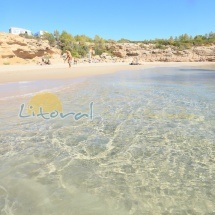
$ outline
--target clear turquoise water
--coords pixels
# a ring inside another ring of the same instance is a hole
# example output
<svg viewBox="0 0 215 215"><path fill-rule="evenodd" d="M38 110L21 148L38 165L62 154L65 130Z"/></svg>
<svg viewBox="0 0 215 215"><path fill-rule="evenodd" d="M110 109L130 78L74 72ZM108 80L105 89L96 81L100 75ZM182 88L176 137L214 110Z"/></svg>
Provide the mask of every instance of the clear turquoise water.
<svg viewBox="0 0 215 215"><path fill-rule="evenodd" d="M66 82L66 87L62 87L62 83L51 83L48 87L59 86L49 90L57 95L61 100L65 111L88 111L90 102L94 101L94 120L85 119L77 121L69 117L65 119L43 120L39 118L22 119L18 117L20 105L29 101L31 96L28 91L29 87L25 90L26 96L21 96L0 100L0 214L31 215L100 215L183 214L215 214L215 71L203 70L197 70L186 68L156 68L147 70L132 72L124 72L92 78L70 84ZM37 82L31 82L31 89L40 89Z"/></svg>

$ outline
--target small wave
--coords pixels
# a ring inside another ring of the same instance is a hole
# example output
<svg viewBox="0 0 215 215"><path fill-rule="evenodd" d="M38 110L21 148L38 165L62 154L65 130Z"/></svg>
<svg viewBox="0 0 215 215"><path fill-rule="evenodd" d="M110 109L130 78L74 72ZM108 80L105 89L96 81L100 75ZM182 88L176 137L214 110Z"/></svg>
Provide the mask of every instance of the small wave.
<svg viewBox="0 0 215 215"><path fill-rule="evenodd" d="M50 85L43 89L32 89L32 92L24 92L21 94L16 94L16 89L13 89L11 93L7 93L11 95L2 96L0 94L0 101L11 100L21 98L30 97L38 93L46 92L50 92L55 93L63 91L75 86L83 82L84 79L75 79L77 80L72 80L67 82L63 82L58 86L53 86L55 85L50 84ZM25 82L9 83L4 86L5 90L8 87L12 87L9 85L12 85L27 84L31 83L31 85L27 86L25 85L25 90L28 86L30 88L34 88L34 86L37 86L37 83L42 84L41 82L36 81L26 81L28 82L23 81ZM44 81L47 82L47 81L48 80ZM54 84L56 82L52 83Z"/></svg>

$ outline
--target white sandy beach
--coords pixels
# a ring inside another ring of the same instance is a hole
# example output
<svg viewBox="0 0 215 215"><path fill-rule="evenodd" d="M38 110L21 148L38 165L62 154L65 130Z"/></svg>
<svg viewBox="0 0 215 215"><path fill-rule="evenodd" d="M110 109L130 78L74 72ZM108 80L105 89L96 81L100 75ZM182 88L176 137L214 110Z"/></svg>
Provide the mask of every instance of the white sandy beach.
<svg viewBox="0 0 215 215"><path fill-rule="evenodd" d="M8 65L0 66L0 83L4 83L26 81L40 80L65 79L71 79L81 77L85 77L105 74L117 72L117 71L138 70L155 67L195 67L211 69L215 69L215 63L203 62L147 62L142 65L136 65L132 66L127 63L102 63L82 64L74 65L69 69L67 64L59 64L43 66L37 65Z"/></svg>

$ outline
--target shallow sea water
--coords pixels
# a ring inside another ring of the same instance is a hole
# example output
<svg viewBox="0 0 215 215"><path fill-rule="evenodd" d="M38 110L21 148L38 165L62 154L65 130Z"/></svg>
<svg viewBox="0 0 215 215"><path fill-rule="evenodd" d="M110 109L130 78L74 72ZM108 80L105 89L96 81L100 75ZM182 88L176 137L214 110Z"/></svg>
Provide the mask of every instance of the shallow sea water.
<svg viewBox="0 0 215 215"><path fill-rule="evenodd" d="M40 118L18 118L20 105L29 101L30 95L0 100L0 214L5 215L120 215L177 214L215 214L215 71L193 69L187 68L155 68L146 70L131 72L122 72L91 78L59 88L50 90L59 97L63 105L64 112L89 112L89 103L93 100L93 120L87 119L76 121L71 117L60 119L44 120Z"/></svg>

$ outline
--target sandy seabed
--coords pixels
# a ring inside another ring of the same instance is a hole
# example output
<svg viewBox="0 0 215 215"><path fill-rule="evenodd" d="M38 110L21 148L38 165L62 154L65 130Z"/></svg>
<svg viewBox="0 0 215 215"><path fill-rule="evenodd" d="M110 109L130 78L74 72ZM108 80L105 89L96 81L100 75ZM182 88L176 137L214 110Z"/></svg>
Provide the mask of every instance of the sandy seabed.
<svg viewBox="0 0 215 215"><path fill-rule="evenodd" d="M66 64L46 66L25 65L15 66L4 66L0 67L0 174L0 214L21 215L38 214L97 215L188 214L213 214L215 210L214 199L214 185L215 177L214 173L215 113L215 75L214 70L208 70L215 68L214 63L148 63L138 66L132 66L125 64L78 64L69 69ZM76 121L71 117L47 120L37 117L24 118L19 116L21 104L27 105L34 93L44 89L49 89L57 95L63 105L63 112L67 113L73 111L87 113L90 102L94 102L93 120L86 118Z"/></svg>

